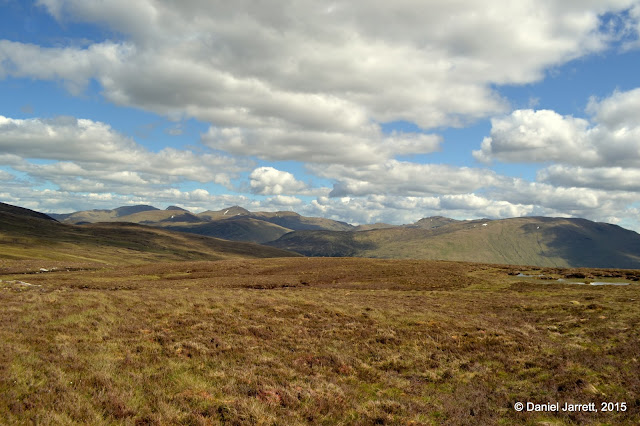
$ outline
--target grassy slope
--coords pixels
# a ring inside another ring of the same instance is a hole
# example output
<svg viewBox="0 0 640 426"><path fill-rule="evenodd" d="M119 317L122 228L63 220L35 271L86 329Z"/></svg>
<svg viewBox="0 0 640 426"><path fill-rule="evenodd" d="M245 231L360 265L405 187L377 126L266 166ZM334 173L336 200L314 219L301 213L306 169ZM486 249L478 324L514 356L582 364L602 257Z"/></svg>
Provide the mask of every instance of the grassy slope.
<svg viewBox="0 0 640 426"><path fill-rule="evenodd" d="M224 219L238 215L244 216L252 214L247 210L238 206L233 206L217 211L213 211L209 210L198 214L197 216L206 220L211 220Z"/></svg>
<svg viewBox="0 0 640 426"><path fill-rule="evenodd" d="M237 260L139 265L103 270L0 276L0 424L402 424L431 425L448 424L609 424L634 425L640 423L640 371L638 360L640 309L640 286L600 287L554 284L507 275L515 268L446 262L363 259L285 259ZM512 407L517 401L575 403L626 402L627 411L589 413L517 413Z"/></svg>
<svg viewBox="0 0 640 426"><path fill-rule="evenodd" d="M198 222L202 220L199 217L189 212L172 210L156 210L154 211L144 211L118 217L116 220L120 222L140 223L153 225L160 224L164 222L169 222L173 220L177 222Z"/></svg>
<svg viewBox="0 0 640 426"><path fill-rule="evenodd" d="M287 233L291 232L291 229L285 228L275 224L261 220L257 220L249 217L237 216L224 219L215 220L210 222L189 224L185 223L179 224L161 224L166 229L191 233L236 241L249 241L258 243L262 243L275 240Z"/></svg>
<svg viewBox="0 0 640 426"><path fill-rule="evenodd" d="M359 225L354 228L354 231L358 232L361 231L365 231L379 229L384 229L395 228L401 225L394 225L383 223L375 223L373 224L367 224Z"/></svg>
<svg viewBox="0 0 640 426"><path fill-rule="evenodd" d="M0 212L0 258L9 259L41 259L112 263L134 263L163 260L218 259L233 257L272 257L292 255L283 251L248 243L231 242L208 237L174 232L139 225L118 223L104 223L80 226L68 225L40 219Z"/></svg>
<svg viewBox="0 0 640 426"><path fill-rule="evenodd" d="M314 256L355 256L389 258L411 258L438 259L547 266L578 266L636 268L640 267L640 235L613 225L596 223L580 219L540 218L515 218L495 221L475 221L454 223L433 229L407 228L383 229L353 233L343 232L296 232L285 235L270 245Z"/></svg>
<svg viewBox="0 0 640 426"><path fill-rule="evenodd" d="M27 217L32 218L37 218L52 221L56 220L47 215L28 209L24 208L3 203L0 203L0 213L12 214L14 215Z"/></svg>

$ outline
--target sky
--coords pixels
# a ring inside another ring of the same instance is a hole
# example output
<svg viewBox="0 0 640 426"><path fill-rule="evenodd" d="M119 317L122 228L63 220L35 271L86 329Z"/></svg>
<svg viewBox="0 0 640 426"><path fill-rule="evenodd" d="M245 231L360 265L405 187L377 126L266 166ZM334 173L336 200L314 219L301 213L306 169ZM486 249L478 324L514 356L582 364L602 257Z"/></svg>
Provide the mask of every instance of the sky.
<svg viewBox="0 0 640 426"><path fill-rule="evenodd" d="M253 211L292 210L307 216L321 216L357 224L381 222L401 224L436 215L462 219L531 216L582 217L640 230L640 0L406 0L390 1L255 0L0 0L0 201L45 212L61 213L145 203L161 208L175 205L197 212L239 205Z"/></svg>

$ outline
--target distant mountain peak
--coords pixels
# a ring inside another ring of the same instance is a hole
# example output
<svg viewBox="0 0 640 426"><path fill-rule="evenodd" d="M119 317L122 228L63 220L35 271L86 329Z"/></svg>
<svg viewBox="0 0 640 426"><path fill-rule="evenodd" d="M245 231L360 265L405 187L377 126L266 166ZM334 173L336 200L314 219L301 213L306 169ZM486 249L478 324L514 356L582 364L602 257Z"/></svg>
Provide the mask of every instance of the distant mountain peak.
<svg viewBox="0 0 640 426"><path fill-rule="evenodd" d="M165 210L171 210L187 212L189 211L185 209L174 205L170 205L172 206L168 206Z"/></svg>
<svg viewBox="0 0 640 426"><path fill-rule="evenodd" d="M222 212L224 216L235 215L247 215L252 213L248 210L240 206L236 205L220 210L220 212Z"/></svg>
<svg viewBox="0 0 640 426"><path fill-rule="evenodd" d="M432 228L436 228L448 225L454 223L460 222L460 221L453 219L441 216L434 216L430 217L427 217L419 220L412 225L414 226L428 229Z"/></svg>

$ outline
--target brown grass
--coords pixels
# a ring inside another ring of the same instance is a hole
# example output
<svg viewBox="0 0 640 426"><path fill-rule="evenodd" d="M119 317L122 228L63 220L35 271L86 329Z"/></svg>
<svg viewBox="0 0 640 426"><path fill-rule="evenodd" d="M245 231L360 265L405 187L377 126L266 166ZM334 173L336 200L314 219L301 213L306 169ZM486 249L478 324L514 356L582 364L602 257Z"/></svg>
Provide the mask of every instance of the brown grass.
<svg viewBox="0 0 640 426"><path fill-rule="evenodd" d="M598 287L559 284L507 275L514 267L447 262L334 259L283 258L136 265L113 269L91 269L20 275L22 265L4 265L0 295L0 423L19 424L552 424L639 424L640 384L638 361L639 285ZM627 402L626 413L517 413L512 406L516 402Z"/></svg>

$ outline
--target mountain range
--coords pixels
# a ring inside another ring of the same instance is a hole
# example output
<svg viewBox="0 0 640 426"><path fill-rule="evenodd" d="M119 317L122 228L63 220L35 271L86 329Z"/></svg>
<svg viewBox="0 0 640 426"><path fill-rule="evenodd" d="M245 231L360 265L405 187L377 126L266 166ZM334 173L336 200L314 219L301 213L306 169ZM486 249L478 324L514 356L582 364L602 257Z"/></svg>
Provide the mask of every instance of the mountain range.
<svg viewBox="0 0 640 426"><path fill-rule="evenodd" d="M395 225L380 223L356 226L327 218L306 217L292 211L252 212L239 206L195 214L175 205L163 210L145 205L119 207L112 210L92 210L63 214L44 214L0 203L1 222L0 233L6 241L6 230L12 220L5 216L11 214L31 223L29 229L41 227L46 230L41 236L52 232L56 239L60 239L58 233L95 238L100 235L99 241L107 235L120 236L118 242L107 242L112 246L135 247L145 240L159 241L165 238L164 247L182 247L186 252L213 253L220 257L225 250L257 257L295 255L337 257L403 258L481 262L486 263L565 267L588 267L640 269L640 234L615 225L574 218L526 217L502 219L457 220L439 216L423 218L413 224ZM229 246L240 243L259 243L246 246ZM28 231L14 229L14 234L23 234ZM190 244L199 249L189 250Z"/></svg>
<svg viewBox="0 0 640 426"><path fill-rule="evenodd" d="M232 241L187 233L183 233L140 224L122 221L87 223L80 225L61 223L53 217L27 209L0 203L0 267L3 259L24 260L59 260L89 263L130 264L143 262L197 260L214 260L232 258L256 258L301 256L296 253L252 243ZM136 207L115 209L114 218L119 213L124 217L140 213L143 209ZM109 213L104 212L96 213L91 217L108 217Z"/></svg>
<svg viewBox="0 0 640 426"><path fill-rule="evenodd" d="M65 215L50 215L63 222L79 224L100 221L132 222L170 230L197 234L237 241L251 241L309 256L401 258L415 258L566 267L599 267L640 268L640 235L615 225L571 218L526 217L495 220L484 219L462 221L439 216L424 218L412 224L403 225L375 224L357 226L325 218L306 217L290 211L266 212L252 212L239 206L194 214L178 207L170 207L164 210L142 205L123 207L112 210L94 210L77 212Z"/></svg>

